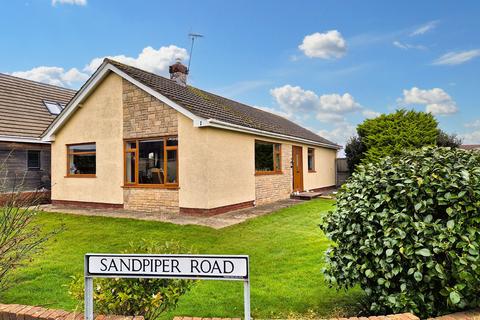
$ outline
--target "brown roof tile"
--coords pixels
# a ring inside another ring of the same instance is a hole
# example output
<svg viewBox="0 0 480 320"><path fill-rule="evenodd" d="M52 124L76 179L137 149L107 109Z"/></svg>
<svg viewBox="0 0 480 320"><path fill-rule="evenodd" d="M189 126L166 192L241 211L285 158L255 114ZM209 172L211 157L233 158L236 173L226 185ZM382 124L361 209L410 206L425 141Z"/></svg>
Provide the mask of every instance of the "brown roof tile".
<svg viewBox="0 0 480 320"><path fill-rule="evenodd" d="M335 147L339 147L338 145L282 117L208 92L191 86L182 86L171 80L163 77L110 59L105 59L111 64L134 79L163 95L186 109L195 115L207 119L213 119L236 125L283 135L310 140Z"/></svg>
<svg viewBox="0 0 480 320"><path fill-rule="evenodd" d="M43 102L44 101L58 102L65 105L75 94L74 90L54 86L3 74L0 73L0 135L30 138L38 138L56 117L48 111Z"/></svg>

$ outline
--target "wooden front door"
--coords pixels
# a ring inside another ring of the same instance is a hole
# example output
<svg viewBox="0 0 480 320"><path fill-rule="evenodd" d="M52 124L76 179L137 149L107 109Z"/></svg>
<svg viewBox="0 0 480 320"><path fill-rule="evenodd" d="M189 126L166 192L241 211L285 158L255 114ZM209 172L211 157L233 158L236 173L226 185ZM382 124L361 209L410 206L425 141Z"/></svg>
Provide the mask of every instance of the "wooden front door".
<svg viewBox="0 0 480 320"><path fill-rule="evenodd" d="M294 146L293 145L292 150L293 182L293 191L303 191L303 158L302 147Z"/></svg>

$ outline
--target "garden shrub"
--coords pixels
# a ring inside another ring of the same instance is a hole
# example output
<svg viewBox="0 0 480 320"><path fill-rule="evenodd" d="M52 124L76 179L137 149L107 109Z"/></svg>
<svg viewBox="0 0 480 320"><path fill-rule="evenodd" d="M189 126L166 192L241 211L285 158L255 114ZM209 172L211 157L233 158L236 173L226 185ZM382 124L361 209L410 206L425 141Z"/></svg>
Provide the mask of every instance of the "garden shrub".
<svg viewBox="0 0 480 320"><path fill-rule="evenodd" d="M478 307L480 303L480 153L446 148L424 148L396 157L387 157L376 162L360 165L350 179L338 192L336 209L325 217L321 227L329 238L334 242L327 252L324 272L327 280L333 286L346 289L359 285L364 291L369 313L382 314L402 312L413 312L422 317L435 316L460 309Z"/></svg>
<svg viewBox="0 0 480 320"><path fill-rule="evenodd" d="M94 306L96 314L111 315L142 316L147 320L153 320L158 318L163 312L175 309L182 295L188 292L194 283L194 280L182 279L168 279L116 278L94 278ZM161 245L156 242L141 241L140 243L136 244L131 243L129 249L123 253L169 254L191 253L191 251L184 248L177 242L166 242ZM83 310L84 304L84 280L83 275L72 276L72 281L69 287L69 294L79 302L78 307Z"/></svg>
<svg viewBox="0 0 480 320"><path fill-rule="evenodd" d="M361 138L357 136L352 136L348 141L345 146L345 156L347 160L347 163L350 174L355 170L356 166L361 163L361 162L364 157L366 151L366 147Z"/></svg>
<svg viewBox="0 0 480 320"><path fill-rule="evenodd" d="M12 178L9 178L6 163L10 156L9 154L6 158L0 159L0 293L17 284L13 276L15 270L23 266L32 260L32 258L44 248L45 242L61 231L61 228L48 231L34 219L40 210L39 205L43 198L43 194L32 192L27 195L22 193L24 179L19 179L14 181L13 186L9 183Z"/></svg>
<svg viewBox="0 0 480 320"><path fill-rule="evenodd" d="M462 139L455 134L449 134L439 129L439 132L437 137L437 141L436 145L439 147L444 147L457 148L461 146L462 144Z"/></svg>

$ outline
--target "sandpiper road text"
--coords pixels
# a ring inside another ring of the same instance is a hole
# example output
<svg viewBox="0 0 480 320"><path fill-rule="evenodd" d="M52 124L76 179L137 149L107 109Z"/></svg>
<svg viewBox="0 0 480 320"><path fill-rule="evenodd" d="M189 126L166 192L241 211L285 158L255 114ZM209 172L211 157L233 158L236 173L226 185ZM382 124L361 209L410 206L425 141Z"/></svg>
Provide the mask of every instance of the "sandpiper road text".
<svg viewBox="0 0 480 320"><path fill-rule="evenodd" d="M96 275L114 276L115 275L150 276L154 277L161 276L197 277L244 278L248 277L248 258L241 256L192 256L181 255L177 256L173 255L89 255L87 262L89 274Z"/></svg>

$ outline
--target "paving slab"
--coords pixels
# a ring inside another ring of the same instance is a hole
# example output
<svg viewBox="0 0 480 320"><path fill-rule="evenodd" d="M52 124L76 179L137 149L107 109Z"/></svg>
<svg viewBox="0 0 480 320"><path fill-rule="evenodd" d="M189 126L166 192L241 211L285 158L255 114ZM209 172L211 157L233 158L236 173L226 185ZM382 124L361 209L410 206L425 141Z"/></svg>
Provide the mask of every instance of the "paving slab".
<svg viewBox="0 0 480 320"><path fill-rule="evenodd" d="M120 209L102 209L80 208L69 206L54 205L50 204L40 206L40 210L48 212L55 212L88 216L99 216L154 221L167 222L180 225L197 225L220 229L241 223L247 220L272 213L281 209L291 207L304 201L293 199L286 199L275 202L250 208L242 209L207 217L161 212L143 212Z"/></svg>

